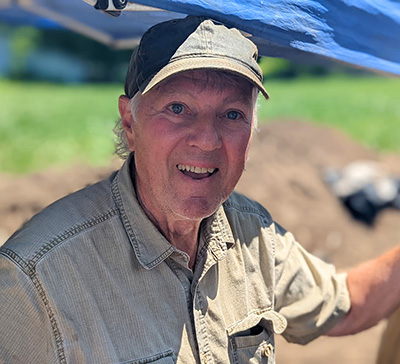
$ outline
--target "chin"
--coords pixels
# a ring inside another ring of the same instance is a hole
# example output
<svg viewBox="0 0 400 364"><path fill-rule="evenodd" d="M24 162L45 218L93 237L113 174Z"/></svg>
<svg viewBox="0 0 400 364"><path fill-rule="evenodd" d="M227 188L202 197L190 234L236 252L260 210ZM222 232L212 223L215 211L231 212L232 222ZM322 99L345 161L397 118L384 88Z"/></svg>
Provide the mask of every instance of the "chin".
<svg viewBox="0 0 400 364"><path fill-rule="evenodd" d="M205 200L191 201L180 206L175 209L175 212L185 218L191 220L202 220L210 216L219 208L222 203L221 201L217 202L214 201L212 202Z"/></svg>

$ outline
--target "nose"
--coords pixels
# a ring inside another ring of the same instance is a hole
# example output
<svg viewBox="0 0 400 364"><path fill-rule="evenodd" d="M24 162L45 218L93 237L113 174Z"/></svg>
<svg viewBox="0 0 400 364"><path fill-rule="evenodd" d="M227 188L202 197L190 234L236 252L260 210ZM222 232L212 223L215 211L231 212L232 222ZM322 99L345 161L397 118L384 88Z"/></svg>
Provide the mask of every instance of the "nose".
<svg viewBox="0 0 400 364"><path fill-rule="evenodd" d="M222 146L222 142L220 133L218 129L217 121L210 118L204 118L197 120L193 123L190 134L188 140L188 144L191 146L197 147L204 151L212 151L217 149Z"/></svg>

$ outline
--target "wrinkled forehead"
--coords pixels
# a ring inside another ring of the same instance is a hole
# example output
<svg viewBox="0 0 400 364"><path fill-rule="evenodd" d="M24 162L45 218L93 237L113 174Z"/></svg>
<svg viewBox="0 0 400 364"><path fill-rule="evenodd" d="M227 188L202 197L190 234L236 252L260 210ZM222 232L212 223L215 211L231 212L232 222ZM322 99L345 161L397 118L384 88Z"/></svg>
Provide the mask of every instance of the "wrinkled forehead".
<svg viewBox="0 0 400 364"><path fill-rule="evenodd" d="M234 73L230 72L206 69L202 70L192 70L173 75L155 87L155 91L164 91L162 92L175 91L184 92L186 87L195 88L198 92L213 91L222 92L228 89L234 90L246 97L252 98L253 90L256 87L246 79Z"/></svg>

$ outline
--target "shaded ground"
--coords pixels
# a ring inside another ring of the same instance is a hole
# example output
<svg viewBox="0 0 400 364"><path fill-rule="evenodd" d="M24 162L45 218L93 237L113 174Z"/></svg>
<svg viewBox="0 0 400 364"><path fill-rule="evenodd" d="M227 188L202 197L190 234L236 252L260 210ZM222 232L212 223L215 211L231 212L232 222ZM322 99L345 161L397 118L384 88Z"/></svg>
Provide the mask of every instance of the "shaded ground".
<svg viewBox="0 0 400 364"><path fill-rule="evenodd" d="M340 269L345 269L381 253L400 241L400 215L399 211L389 209L380 214L374 228L369 228L353 220L332 194L321 178L322 170L327 167L341 167L352 161L363 159L378 161L394 174L400 176L400 155L380 155L359 145L339 132L328 128L296 121L282 121L278 123L263 125L259 133L255 135L250 153L250 159L243 177L238 186L238 190L257 200L267 207L277 221L294 233L298 240L310 251L326 260L334 263ZM77 166L64 170L55 169L20 178L1 174L0 185L0 244L31 215L62 196L109 175L110 172L119 167L120 161L113 161L109 166L100 168ZM321 338L306 347L288 344L278 338L278 363L284 364L294 363L298 364L329 363L373 364L375 360L380 334L384 326L382 325L353 337L339 338Z"/></svg>

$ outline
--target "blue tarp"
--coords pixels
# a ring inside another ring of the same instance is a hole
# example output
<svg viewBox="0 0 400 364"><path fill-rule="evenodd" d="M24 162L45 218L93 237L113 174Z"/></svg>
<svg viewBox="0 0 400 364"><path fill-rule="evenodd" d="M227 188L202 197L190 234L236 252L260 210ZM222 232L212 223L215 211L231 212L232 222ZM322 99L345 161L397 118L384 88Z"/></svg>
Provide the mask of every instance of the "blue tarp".
<svg viewBox="0 0 400 364"><path fill-rule="evenodd" d="M4 9L0 9L0 21L10 24L29 26L40 28L52 28L50 29L59 28L64 28L55 21L45 17L33 14L27 11L22 9L16 5L13 5Z"/></svg>
<svg viewBox="0 0 400 364"><path fill-rule="evenodd" d="M119 17L113 18L97 10L81 0L23 0L24 8L52 19L65 27L79 31L106 43L120 47L132 47L134 43L151 25L164 20L188 14L205 15L249 33L259 48L261 55L282 57L290 59L301 58L306 61L317 63L326 59L340 61L357 66L400 76L400 0L394 0L227 0L138 0L134 2L167 10L166 11L124 12ZM0 10L0 21L7 10Z"/></svg>

